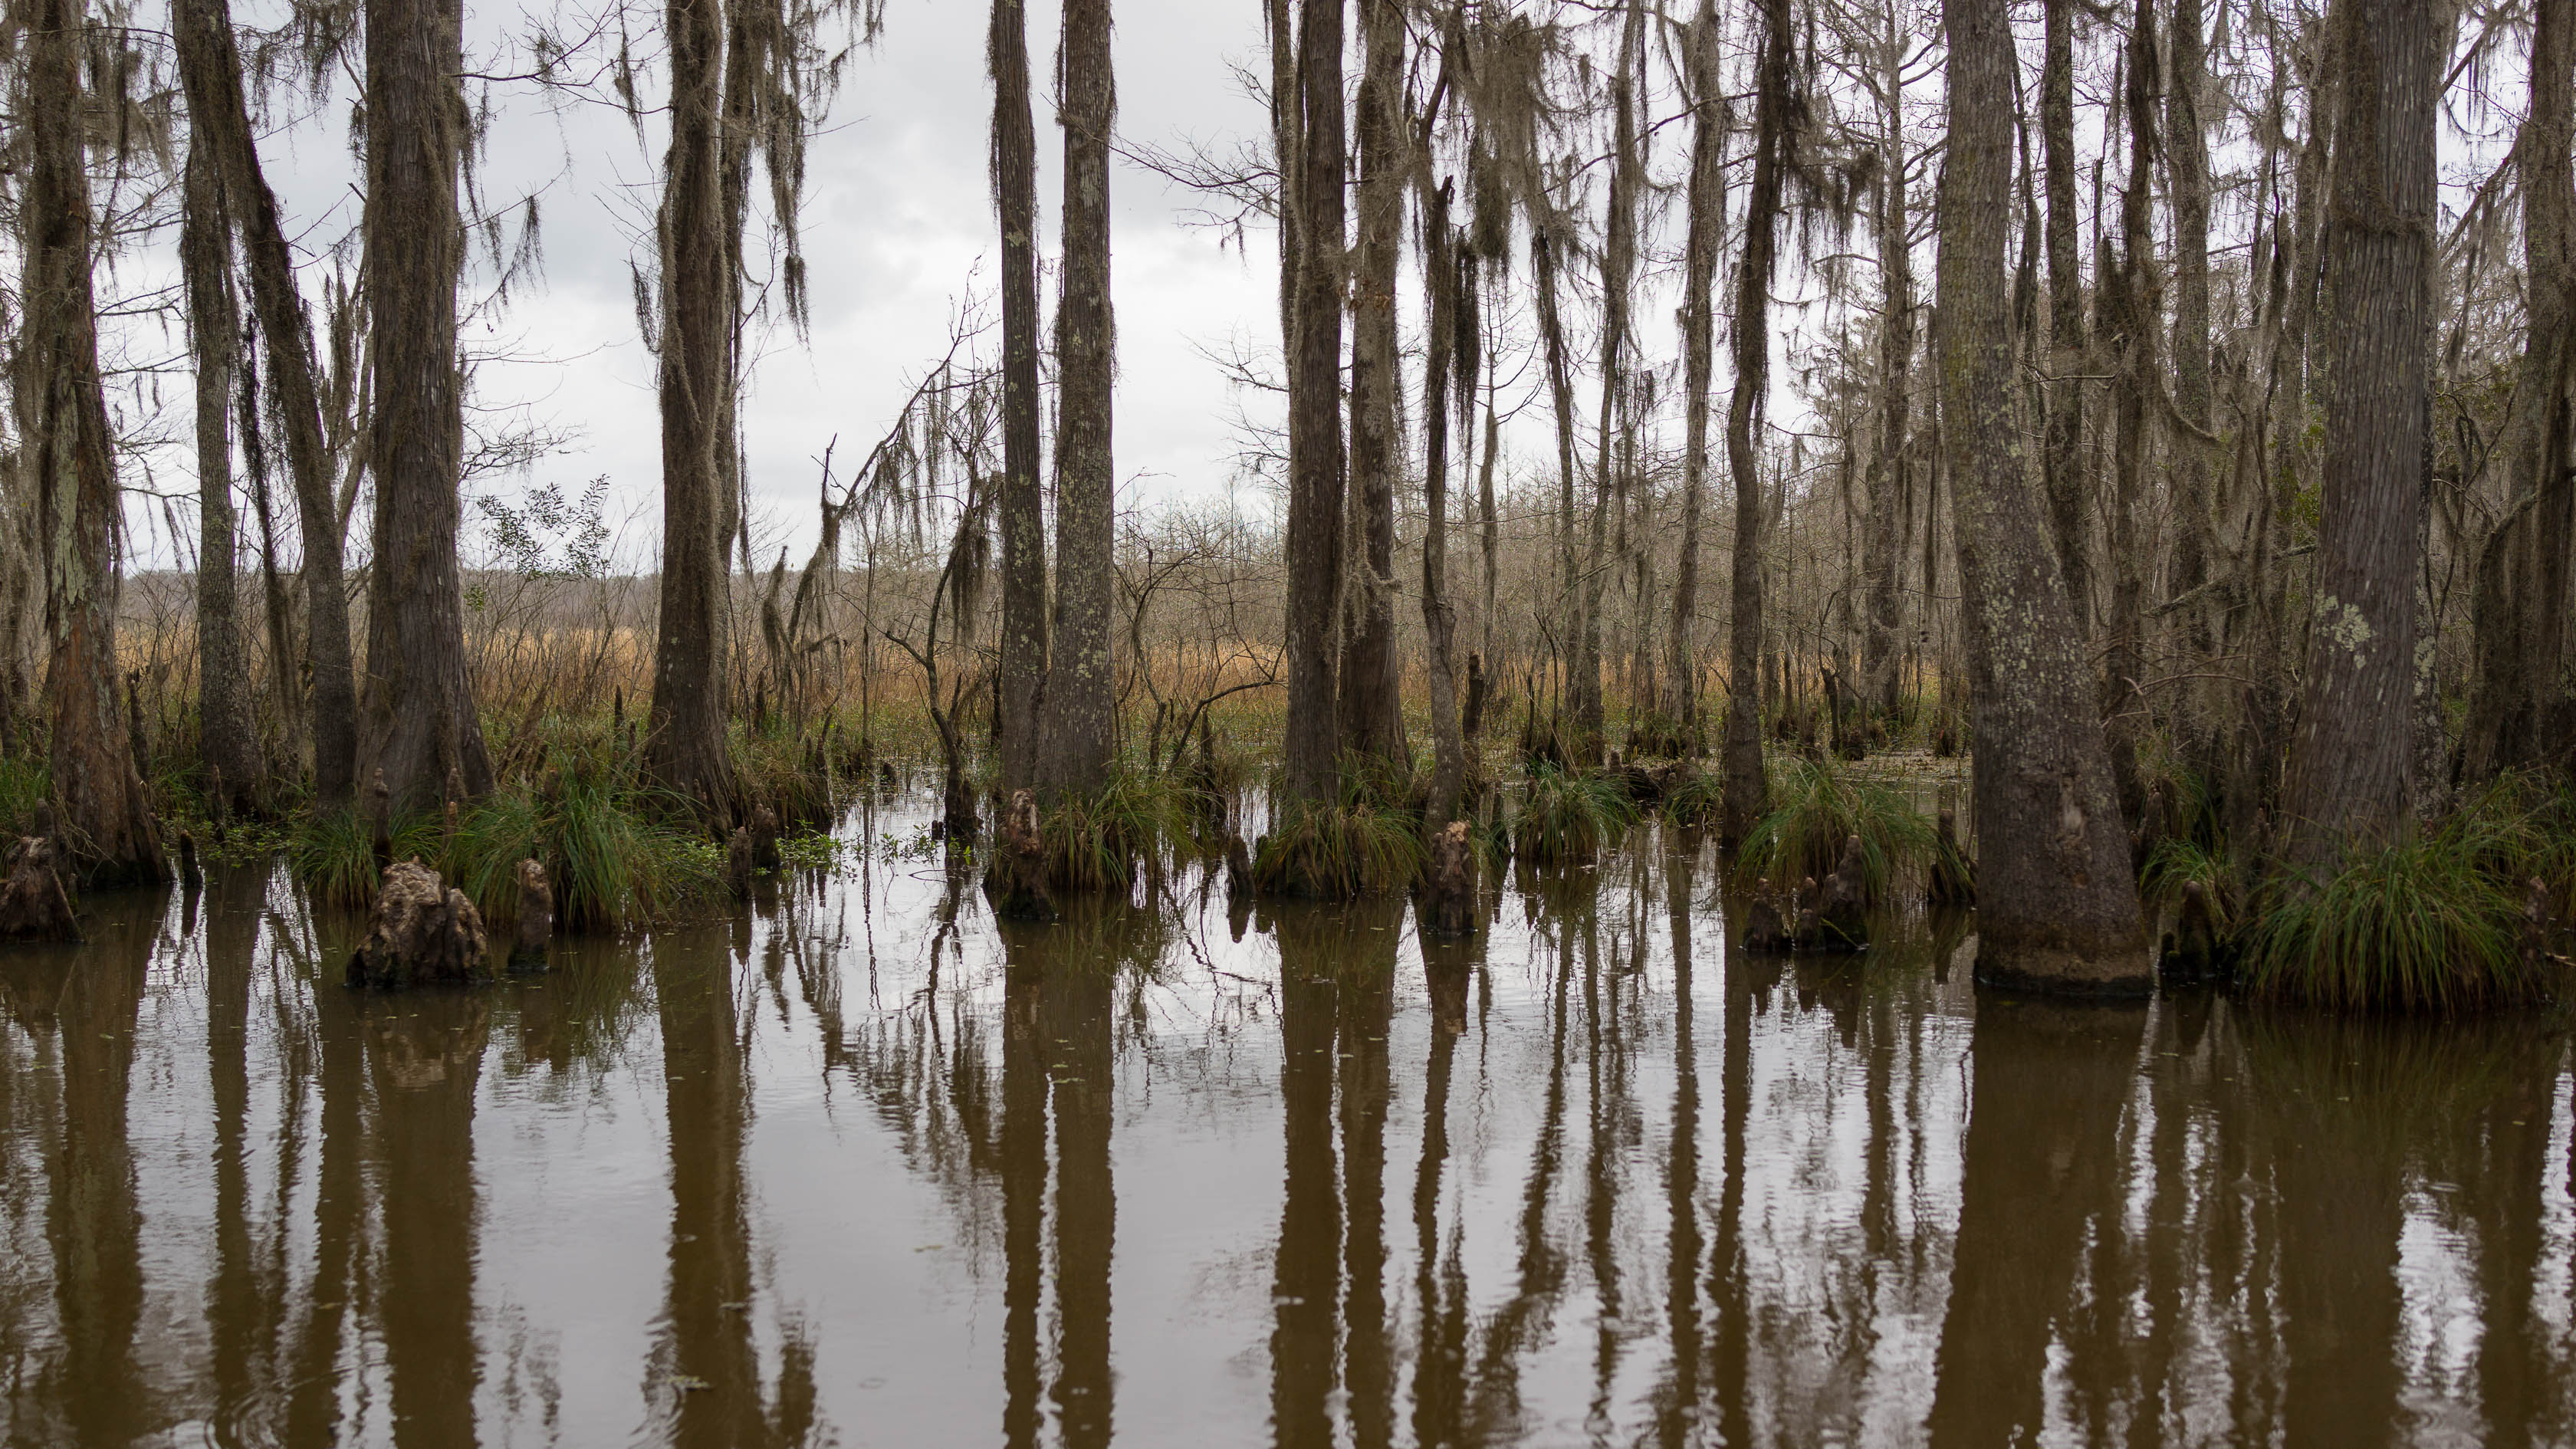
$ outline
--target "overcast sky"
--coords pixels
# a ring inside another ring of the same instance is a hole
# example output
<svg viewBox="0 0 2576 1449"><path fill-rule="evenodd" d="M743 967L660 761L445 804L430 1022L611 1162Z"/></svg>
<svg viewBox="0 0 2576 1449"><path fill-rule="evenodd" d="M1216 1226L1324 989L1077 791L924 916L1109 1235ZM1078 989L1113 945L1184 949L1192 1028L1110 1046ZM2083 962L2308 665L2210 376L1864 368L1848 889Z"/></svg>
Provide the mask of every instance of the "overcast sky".
<svg viewBox="0 0 2576 1449"><path fill-rule="evenodd" d="M837 435L840 475L886 431L912 386L944 349L952 314L972 287L990 306L998 258L986 167L990 96L983 55L987 8L980 0L889 0L879 44L852 60L826 129L812 140L803 223L811 280L811 345L779 326L765 337L744 413L754 510L780 542L811 546L819 458ZM477 399L525 405L536 419L571 432L568 447L525 480L495 480L490 490L506 496L534 484L611 480L629 554L649 554L658 520L658 426L651 359L638 336L629 263L646 258L662 129L648 116L644 142L613 107L553 100L525 86L496 90L491 145L480 174L487 203L537 193L545 258L537 285L470 332L466 345L532 359L483 366ZM1193 200L1121 161L1113 168L1113 268L1120 362L1115 444L1123 504L1223 496L1233 475L1235 399L1199 350L1237 337L1275 347L1275 241L1256 233L1248 258L1215 234L1178 224ZM1244 0L1118 0L1115 47L1122 137L1168 144L1189 136L1220 144L1267 129L1266 114L1236 85L1232 63L1265 64L1259 6ZM272 179L308 247L354 226L359 198L346 144L347 88L325 110L292 117L281 97L263 146ZM1039 134L1042 251L1053 268L1061 183L1050 79L1059 18L1056 0L1029 0L1029 26ZM502 38L526 20L468 9L479 62L495 61Z"/></svg>

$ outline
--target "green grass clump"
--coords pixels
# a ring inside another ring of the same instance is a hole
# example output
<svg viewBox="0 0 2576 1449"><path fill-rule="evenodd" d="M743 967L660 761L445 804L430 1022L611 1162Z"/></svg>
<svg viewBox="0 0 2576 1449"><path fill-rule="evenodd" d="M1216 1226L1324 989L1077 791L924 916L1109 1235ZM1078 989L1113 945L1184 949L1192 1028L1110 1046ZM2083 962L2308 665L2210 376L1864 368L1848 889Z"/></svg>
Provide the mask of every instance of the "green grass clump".
<svg viewBox="0 0 2576 1449"><path fill-rule="evenodd" d="M50 799L52 788L49 762L31 751L21 750L0 759L0 827L13 837L33 833L39 808Z"/></svg>
<svg viewBox="0 0 2576 1449"><path fill-rule="evenodd" d="M2483 868L2467 846L2480 830L2457 820L2401 844L2351 846L2338 870L2286 877L2266 891L2246 942L2245 982L2254 994L2341 1010L2451 1013L2529 1002L2543 995L2548 984L2526 965L2519 951L2521 916L2517 894Z"/></svg>
<svg viewBox="0 0 2576 1449"><path fill-rule="evenodd" d="M2214 848L2189 838L2170 838L2160 841L2150 853L2141 874L2141 891L2150 905L2163 909L2179 908L2188 885L2199 884L2209 907L2212 927L2222 939L2232 935L2241 921L2241 904L2238 898L2238 871L2231 856L2223 846Z"/></svg>
<svg viewBox="0 0 2576 1449"><path fill-rule="evenodd" d="M1045 809L1042 827L1050 883L1062 890L1120 893L1130 888L1139 865L1171 841L1187 837L1191 822L1182 793L1169 778L1121 769L1095 794L1068 793Z"/></svg>
<svg viewBox="0 0 2576 1449"><path fill-rule="evenodd" d="M1715 771L1695 770L1665 796L1661 809L1665 819L1673 824L1695 827L1711 824L1721 817L1723 786L1721 777Z"/></svg>
<svg viewBox="0 0 2576 1449"><path fill-rule="evenodd" d="M1794 891L1807 879L1823 880L1835 871L1846 841L1856 835L1862 842L1866 889L1871 903L1891 900L1900 874L1928 865L1939 845L1933 825L1894 788L1848 776L1828 761L1788 760L1771 781L1772 810L1757 822L1741 847L1736 871L1744 884L1765 883L1782 892Z"/></svg>
<svg viewBox="0 0 2576 1449"><path fill-rule="evenodd" d="M1253 865L1256 886L1263 891L1317 899L1335 900L1406 888L1420 873L1425 857L1417 816L1370 800L1349 798L1330 804L1299 802L1282 807L1256 848Z"/></svg>
<svg viewBox="0 0 2576 1449"><path fill-rule="evenodd" d="M1518 813L1513 831L1518 858L1539 865L1589 861L1624 835L1637 819L1636 808L1620 782L1605 777L1568 773L1543 765L1533 773Z"/></svg>

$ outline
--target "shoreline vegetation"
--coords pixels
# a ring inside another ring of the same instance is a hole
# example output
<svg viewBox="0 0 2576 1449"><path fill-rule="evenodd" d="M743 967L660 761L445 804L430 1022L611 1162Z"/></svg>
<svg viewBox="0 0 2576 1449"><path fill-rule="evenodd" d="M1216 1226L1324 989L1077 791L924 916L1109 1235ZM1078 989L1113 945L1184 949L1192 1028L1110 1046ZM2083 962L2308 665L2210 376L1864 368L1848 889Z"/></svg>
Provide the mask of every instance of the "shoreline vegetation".
<svg viewBox="0 0 2576 1449"><path fill-rule="evenodd" d="M2136 997L2175 977L2340 1011L2509 1011L2560 995L2576 898L2576 7L2553 1L2471 26L2418 0L2214 19L2195 1L1939 1L1934 13L1815 0L1649 5L1646 0L1265 0L1265 65L1241 70L1269 121L1222 154L1119 137L1113 0L1066 0L1049 133L1037 129L1022 0L992 0L984 56L997 294L961 296L947 339L865 453L824 446L808 554L747 478L755 333L811 337L803 190L809 147L868 144L830 119L846 59L905 40L884 7L675 6L640 51L534 17L528 65L467 63L453 11L397 0L281 47L214 0L170 0L167 34L83 0L37 0L6 67L29 124L0 190L21 266L0 530L0 824L16 834L0 934L63 933L67 890L166 880L209 853L282 851L317 902L376 910L389 981L414 938L448 970L514 920L527 958L552 931L631 931L747 894L756 875L814 857L852 799L924 782L942 846L990 864L997 911L1046 919L1068 895L1117 897L1189 857L1243 892L1332 898L1417 891L1432 931L1471 926L1485 875L1590 867L1651 816L1723 847L1745 950L1862 949L1873 910L1974 906L1980 983L2064 997ZM650 573L618 553L604 478L574 493L550 478L565 438L476 394L478 347L540 275L539 208L483 194L492 129L609 84L632 125L654 217L629 268L661 424ZM1112 192L1144 172L1192 192L1238 246L1277 241L1276 335L1223 361L1245 399L1236 472L1275 506L1147 504L1120 484ZM254 119L283 87L352 122L363 194L338 242L283 214ZM175 247L177 285L131 296L113 259ZM163 424L162 375L191 382L192 453ZM1038 211L1038 144L1060 133L1061 204ZM188 451L190 491L145 485Z"/></svg>

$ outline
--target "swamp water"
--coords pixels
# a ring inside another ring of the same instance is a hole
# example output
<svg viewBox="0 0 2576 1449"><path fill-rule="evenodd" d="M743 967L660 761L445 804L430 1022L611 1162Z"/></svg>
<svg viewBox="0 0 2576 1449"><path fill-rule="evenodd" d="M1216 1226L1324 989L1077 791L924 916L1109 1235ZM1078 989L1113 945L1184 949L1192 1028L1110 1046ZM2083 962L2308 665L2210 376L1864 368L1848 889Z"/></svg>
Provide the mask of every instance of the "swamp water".
<svg viewBox="0 0 2576 1449"><path fill-rule="evenodd" d="M924 816L893 809L853 820L869 858L783 883L742 920L558 949L554 975L473 992L363 997L336 984L359 922L304 913L279 873L219 872L203 893L94 898L90 945L0 955L0 1416L8 1445L1009 1445L2547 1443L2576 1442L2576 1108L2564 1038L2538 1023L2340 1024L2183 995L2144 1006L2071 1008L1977 992L1967 978L1968 919L1900 921L1864 960L1733 956L1712 852L1649 826L1598 869L1512 877L1477 941L1425 944L1402 900L1229 914L1194 868L1160 885L1156 910L1093 905L1053 928L1005 927L918 836Z"/></svg>

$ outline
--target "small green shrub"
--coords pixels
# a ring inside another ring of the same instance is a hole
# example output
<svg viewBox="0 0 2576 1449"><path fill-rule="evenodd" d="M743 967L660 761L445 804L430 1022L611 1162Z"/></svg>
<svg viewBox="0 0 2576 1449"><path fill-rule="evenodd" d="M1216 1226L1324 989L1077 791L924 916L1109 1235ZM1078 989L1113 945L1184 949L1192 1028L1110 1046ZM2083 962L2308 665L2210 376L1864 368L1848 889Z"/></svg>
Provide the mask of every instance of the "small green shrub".
<svg viewBox="0 0 2576 1449"><path fill-rule="evenodd" d="M1836 869L1846 841L1856 835L1862 842L1867 897L1875 904L1891 899L1900 874L1917 870L1931 862L1939 843L1932 824L1894 788L1845 775L1828 761L1792 760L1775 772L1771 785L1773 809L1756 823L1739 852L1737 875L1746 886L1763 882L1782 892L1794 891L1807 879L1823 880Z"/></svg>
<svg viewBox="0 0 2576 1449"><path fill-rule="evenodd" d="M1516 819L1514 833L1518 858L1541 865L1589 861L1624 835L1637 819L1636 807L1619 781L1600 776L1568 773L1544 764L1533 773Z"/></svg>

